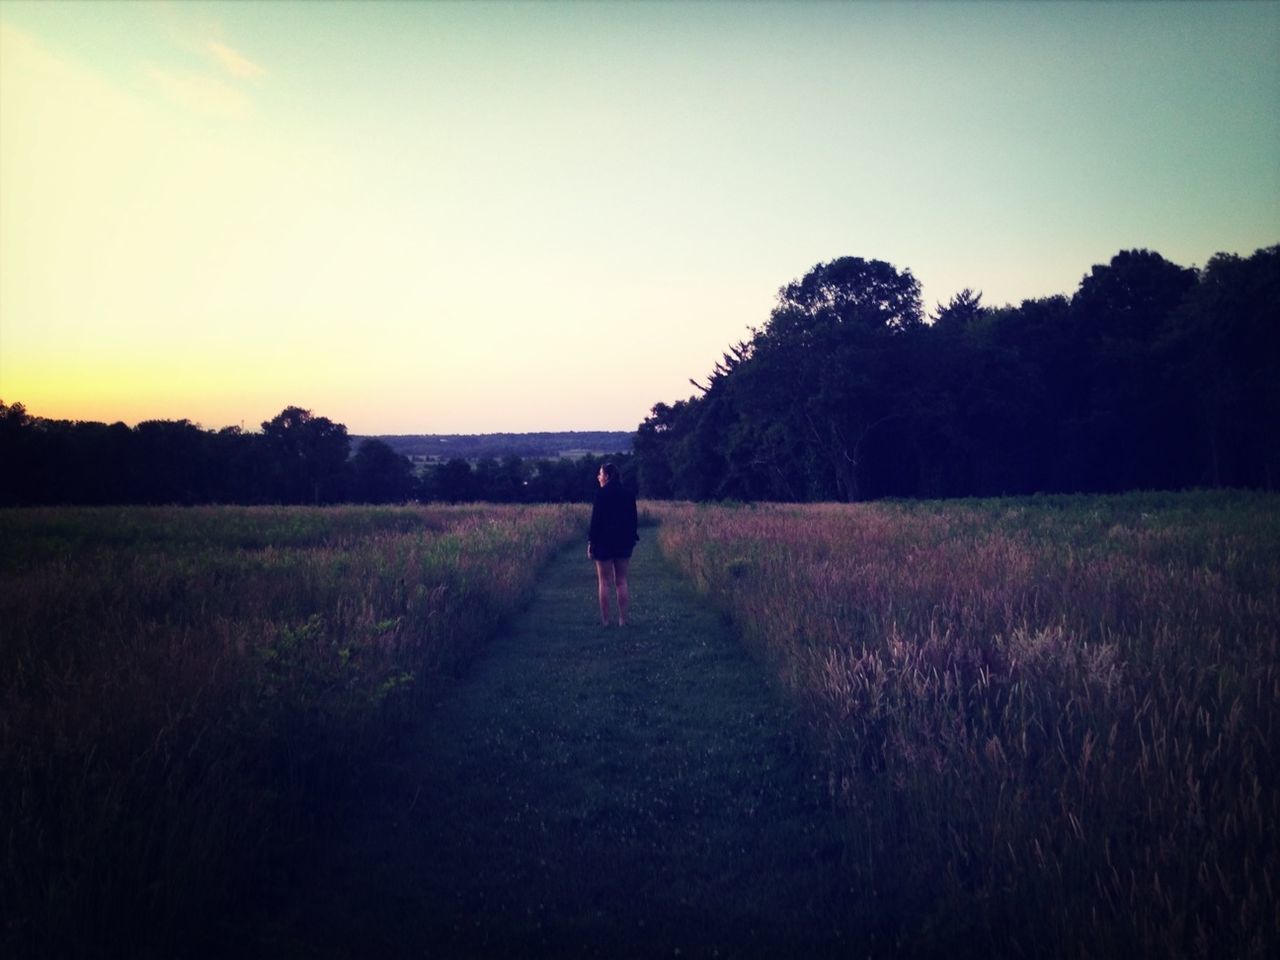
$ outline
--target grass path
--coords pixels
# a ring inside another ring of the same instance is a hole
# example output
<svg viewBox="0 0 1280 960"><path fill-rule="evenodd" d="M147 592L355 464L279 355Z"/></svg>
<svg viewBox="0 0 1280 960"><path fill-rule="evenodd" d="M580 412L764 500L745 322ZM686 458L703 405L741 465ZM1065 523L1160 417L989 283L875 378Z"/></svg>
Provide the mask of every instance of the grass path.
<svg viewBox="0 0 1280 960"><path fill-rule="evenodd" d="M730 629L661 558L650 534L632 562L633 620L625 629L598 626L593 569L579 546L552 561L531 604L442 697L413 746L411 763L368 785L358 812L330 859L315 871L298 904L278 916L277 936L259 945L276 955L478 957L710 957L850 955L843 923L857 894L840 881L841 826L822 804L822 788L807 775L795 726L759 668L739 647Z"/></svg>

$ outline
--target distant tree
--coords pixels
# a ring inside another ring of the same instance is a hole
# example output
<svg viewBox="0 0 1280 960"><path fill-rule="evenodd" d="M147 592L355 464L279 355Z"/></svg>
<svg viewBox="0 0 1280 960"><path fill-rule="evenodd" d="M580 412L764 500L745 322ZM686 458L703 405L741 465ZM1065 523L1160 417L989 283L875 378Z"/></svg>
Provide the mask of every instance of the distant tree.
<svg viewBox="0 0 1280 960"><path fill-rule="evenodd" d="M507 502L513 493L508 487L497 459L493 457L487 456L479 459L473 467L476 499L488 502Z"/></svg>
<svg viewBox="0 0 1280 960"><path fill-rule="evenodd" d="M887 262L848 256L815 265L803 278L781 287L769 324L769 334L775 338L807 337L829 327L841 326L900 332L919 326L923 321L919 284L908 270L900 271Z"/></svg>
<svg viewBox="0 0 1280 960"><path fill-rule="evenodd" d="M693 382L700 394L672 405L657 405L639 429L634 440L642 495L684 498L859 499L877 434L894 430L910 412L900 374L909 358L907 339L924 328L919 285L911 274L880 261L846 257L817 265L804 277L780 289L777 304L764 328L755 330L750 341L731 347L704 383Z"/></svg>
<svg viewBox="0 0 1280 960"><path fill-rule="evenodd" d="M6 442L24 428L31 423L31 419L28 415L24 405L20 402L9 405L0 400L0 443Z"/></svg>
<svg viewBox="0 0 1280 960"><path fill-rule="evenodd" d="M584 468L581 462L566 458L547 458L536 461L533 474L529 481L529 499L534 502L554 503L561 502L573 502L582 498L582 489L586 480Z"/></svg>
<svg viewBox="0 0 1280 960"><path fill-rule="evenodd" d="M56 472L54 486L59 492L55 502L75 502L107 504L140 502L141 498L133 484L138 475L136 435L125 423L117 421L111 424L93 422L57 423L60 465Z"/></svg>
<svg viewBox="0 0 1280 960"><path fill-rule="evenodd" d="M939 303L932 317L933 322L940 328L965 328L986 314L986 308L981 305L981 292L974 293L971 289L966 287L952 297L945 306Z"/></svg>
<svg viewBox="0 0 1280 960"><path fill-rule="evenodd" d="M1003 357L996 361L1006 366L1015 361L1021 371L1015 375L1021 384L1011 396L1002 393L994 399L1004 413L991 409L992 392L984 388L989 416L983 417L972 408L962 411L959 442L965 445L974 468L970 484L958 489L970 495L992 495L999 492L984 481L982 463L991 463L994 450L1007 465L1006 472L1019 471L1025 478L1024 491L1066 492L1081 489L1080 466L1066 432L1068 422L1079 416L1087 401L1087 392L1081 389L1082 376L1089 365L1089 353L1072 324L1068 298L1057 296L1024 300L1019 306L994 309L970 329L969 356L964 361L967 376L979 380L989 350ZM1005 417L1013 417L1014 424L1004 424Z"/></svg>
<svg viewBox="0 0 1280 960"><path fill-rule="evenodd" d="M525 498L530 502L558 503L589 502L597 487L595 478L602 458L594 455L585 455L575 459L570 458L540 459L535 462L525 488ZM619 466L624 482L634 484L635 472L630 454L610 454L606 458Z"/></svg>
<svg viewBox="0 0 1280 960"><path fill-rule="evenodd" d="M824 445L816 443L807 405L814 398L806 392L806 369L818 369L812 349L784 347L781 353L768 349L758 349L754 342L748 355L723 385L724 392L732 397L732 414L724 438L724 496L743 500L762 499L787 501L837 497L836 480ZM787 352L796 354L788 361Z"/></svg>
<svg viewBox="0 0 1280 960"><path fill-rule="evenodd" d="M35 436L35 425L22 403L7 405L0 399L0 463L5 464L0 470L0 505L11 505L34 502L33 493L37 483L37 440Z"/></svg>
<svg viewBox="0 0 1280 960"><path fill-rule="evenodd" d="M412 465L408 458L395 452L388 444L378 439L366 438L360 442L353 459L353 494L356 501L370 503L399 503L410 499L414 490L414 479Z"/></svg>
<svg viewBox="0 0 1280 960"><path fill-rule="evenodd" d="M133 428L130 487L132 500L137 502L190 504L209 501L211 453L208 435L189 421L184 419L175 421L155 420L141 422Z"/></svg>
<svg viewBox="0 0 1280 960"><path fill-rule="evenodd" d="M936 325L928 347L929 368L912 379L918 393L930 397L930 406L916 411L917 429L943 441L926 468L932 475L921 491L923 495L1002 495L1034 492L1044 473L1043 449L1052 445L1057 423L1045 412L1045 374L1008 339L1009 325L1025 323L1025 315L1016 309L1002 312L986 311L967 320L958 339L942 322Z"/></svg>
<svg viewBox="0 0 1280 960"><path fill-rule="evenodd" d="M883 261L846 257L815 266L805 277L782 288L768 324L752 340L752 364L772 366L795 393L785 408L789 431L801 437L830 472L838 499L861 500L861 485L876 432L891 428L907 411L899 401L903 391L901 363L907 357L905 337L924 326L919 284L908 270L900 271Z"/></svg>
<svg viewBox="0 0 1280 960"><path fill-rule="evenodd" d="M678 419L681 401L674 407L661 402L654 405L650 413L640 425L633 442L637 467L638 488L640 496L656 499L670 499L673 495L673 479L671 461L672 429Z"/></svg>
<svg viewBox="0 0 1280 960"><path fill-rule="evenodd" d="M454 458L433 467L424 479L425 499L445 501L451 503L466 502L476 499L477 492L472 468L467 460L460 458Z"/></svg>
<svg viewBox="0 0 1280 960"><path fill-rule="evenodd" d="M1188 297L1176 319L1178 355L1186 369L1189 396L1193 398L1195 431L1185 442L1195 447L1201 470L1192 482L1214 485L1280 488L1280 245L1258 250L1248 258L1221 253L1210 259L1195 290Z"/></svg>
<svg viewBox="0 0 1280 960"><path fill-rule="evenodd" d="M255 504L270 502L273 498L272 486L274 473L266 439L262 434L246 433L238 426L228 426L211 435L214 452L210 469L210 498L213 502Z"/></svg>
<svg viewBox="0 0 1280 960"><path fill-rule="evenodd" d="M528 472L523 458L517 455L511 454L502 458L495 479L496 492L500 497L502 502L523 502L527 497L527 488Z"/></svg>
<svg viewBox="0 0 1280 960"><path fill-rule="evenodd" d="M1197 283L1196 271L1169 262L1158 254L1144 249L1119 252L1107 265L1095 265L1083 279L1070 304L1070 316L1079 347L1075 389L1081 393L1081 405L1069 427L1069 441L1081 473L1081 488L1095 491L1177 486L1181 473L1177 451L1193 413L1186 385L1176 382L1178 363L1171 351L1175 312Z"/></svg>
<svg viewBox="0 0 1280 960"><path fill-rule="evenodd" d="M17 468L25 487L21 502L52 504L103 504L139 502L131 486L134 473L133 433L123 422L110 425L102 423L31 418L26 426L23 458Z"/></svg>
<svg viewBox="0 0 1280 960"><path fill-rule="evenodd" d="M342 499L345 494L350 441L345 426L314 415L308 410L291 405L271 420L263 422L262 429L274 472L274 494L283 503L325 503Z"/></svg>
<svg viewBox="0 0 1280 960"><path fill-rule="evenodd" d="M1151 343L1164 332L1172 313L1197 283L1196 271L1171 263L1156 252L1140 249L1119 252L1105 265L1094 265L1083 278L1071 302L1074 323L1088 337Z"/></svg>

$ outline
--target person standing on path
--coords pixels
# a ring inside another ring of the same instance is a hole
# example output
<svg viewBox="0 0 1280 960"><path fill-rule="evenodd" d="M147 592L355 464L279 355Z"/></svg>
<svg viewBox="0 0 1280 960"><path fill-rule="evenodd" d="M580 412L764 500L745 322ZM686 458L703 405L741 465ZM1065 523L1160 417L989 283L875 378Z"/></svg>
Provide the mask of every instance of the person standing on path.
<svg viewBox="0 0 1280 960"><path fill-rule="evenodd" d="M605 462L599 469L597 480L600 488L595 495L588 537L587 552L589 558L595 561L597 573L599 608L603 626L610 624L610 592L616 593L619 626L625 626L629 604L628 567L635 543L639 540L636 502L634 496L622 486L617 465Z"/></svg>

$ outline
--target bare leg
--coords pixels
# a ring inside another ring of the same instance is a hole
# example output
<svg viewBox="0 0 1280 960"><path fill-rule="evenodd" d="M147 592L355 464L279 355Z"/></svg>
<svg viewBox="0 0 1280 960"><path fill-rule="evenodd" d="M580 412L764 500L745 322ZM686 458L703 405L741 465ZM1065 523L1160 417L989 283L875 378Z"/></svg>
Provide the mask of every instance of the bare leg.
<svg viewBox="0 0 1280 960"><path fill-rule="evenodd" d="M626 622L629 608L629 589L627 576L629 564L629 558L620 558L613 562L615 576L617 600L619 611L618 626L624 626Z"/></svg>
<svg viewBox="0 0 1280 960"><path fill-rule="evenodd" d="M614 561L595 560L598 580L598 601L602 625L608 626L610 622L610 607L609 598L614 578Z"/></svg>

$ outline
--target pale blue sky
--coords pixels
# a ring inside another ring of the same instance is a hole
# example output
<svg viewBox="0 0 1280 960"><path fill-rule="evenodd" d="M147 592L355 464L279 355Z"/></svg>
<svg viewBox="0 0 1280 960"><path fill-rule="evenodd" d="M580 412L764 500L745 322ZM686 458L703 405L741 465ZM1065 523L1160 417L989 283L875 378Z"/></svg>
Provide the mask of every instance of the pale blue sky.
<svg viewBox="0 0 1280 960"><path fill-rule="evenodd" d="M104 420L188 417L210 427L267 419L289 403L307 406L362 433L634 428L655 402L683 399L729 345L766 320L777 289L818 262L847 254L887 260L917 275L929 307L968 285L993 304L1073 291L1084 272L1123 249L1146 246L1186 266L1280 242L1280 2L1231 3L110 3L0 3L0 397L42 415Z"/></svg>

